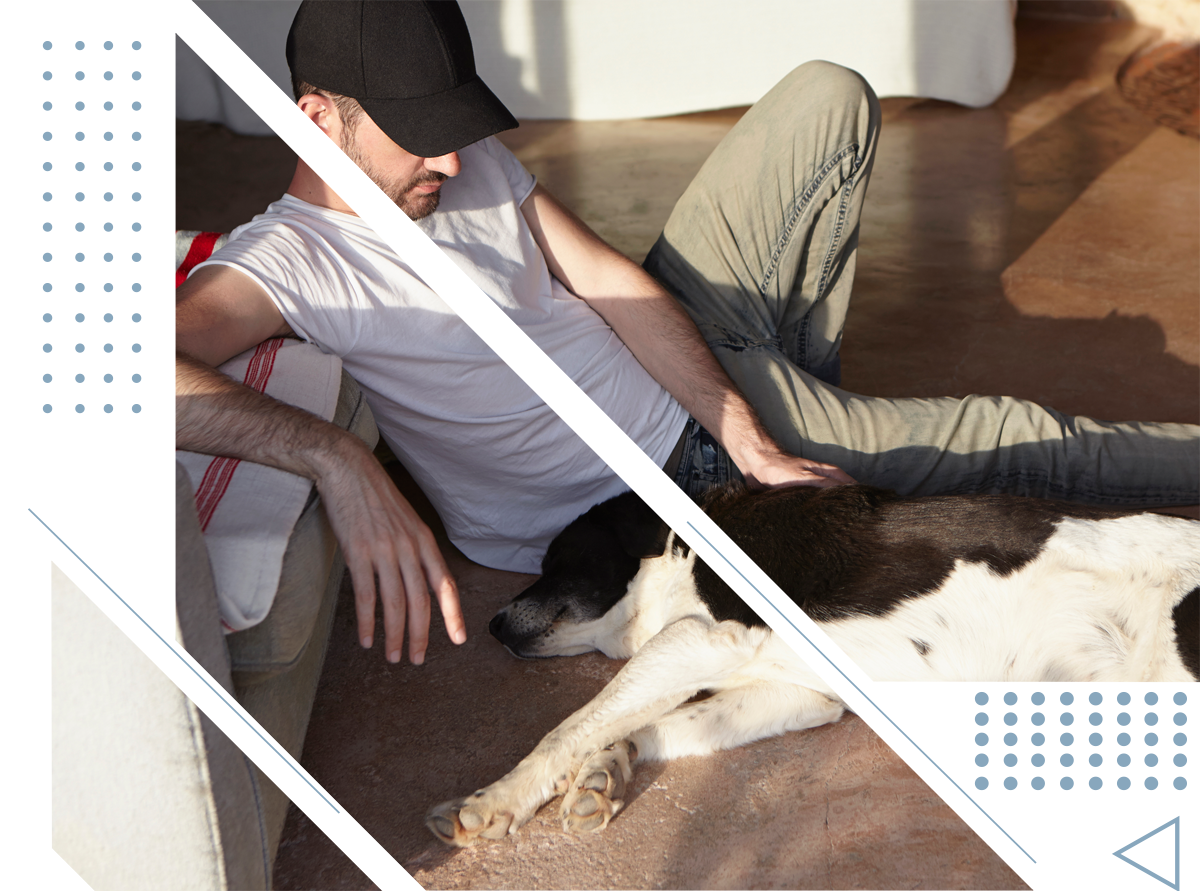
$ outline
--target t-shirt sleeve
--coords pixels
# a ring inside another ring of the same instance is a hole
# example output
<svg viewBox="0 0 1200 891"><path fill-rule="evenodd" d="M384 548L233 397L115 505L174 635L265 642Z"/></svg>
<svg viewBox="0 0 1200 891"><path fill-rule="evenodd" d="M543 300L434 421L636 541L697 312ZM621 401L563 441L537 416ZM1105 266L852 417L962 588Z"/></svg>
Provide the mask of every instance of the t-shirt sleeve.
<svg viewBox="0 0 1200 891"><path fill-rule="evenodd" d="M532 191L536 183L536 178L526 170L518 159L493 135L480 142L482 148L498 162L508 181L518 205L522 204Z"/></svg>
<svg viewBox="0 0 1200 891"><path fill-rule="evenodd" d="M324 352L345 357L357 341L363 313L355 298L360 292L359 286L342 275L339 264L312 262L321 249L290 227L251 224L235 231L226 245L196 269L209 265L225 265L248 275L265 291L297 336L315 344ZM335 301L324 295L340 295Z"/></svg>

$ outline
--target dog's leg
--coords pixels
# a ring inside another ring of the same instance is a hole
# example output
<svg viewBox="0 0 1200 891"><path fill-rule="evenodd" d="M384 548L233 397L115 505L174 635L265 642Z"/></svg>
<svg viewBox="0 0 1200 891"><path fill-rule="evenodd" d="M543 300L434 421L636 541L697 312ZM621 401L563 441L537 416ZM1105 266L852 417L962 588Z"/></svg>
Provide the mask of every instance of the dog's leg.
<svg viewBox="0 0 1200 891"><path fill-rule="evenodd" d="M770 635L769 630L727 622L714 625L693 616L674 622L645 644L594 700L553 729L507 776L466 798L445 802L430 811L425 824L444 842L462 846L483 838L495 839L516 831L547 801L574 788L574 779L585 785L592 771L578 777L585 762L597 753L667 713L701 689L715 686L743 665ZM609 800L617 802L600 824L604 825L620 805L619 793Z"/></svg>
<svg viewBox="0 0 1200 891"><path fill-rule="evenodd" d="M578 834L603 829L623 805L624 790L632 775L630 760L669 760L690 755L708 755L717 750L732 748L767 737L837 721L845 711L843 705L813 690L784 682L762 681L719 691L707 699L683 705L630 734L628 738L596 752L585 762L563 800L561 815L564 830Z"/></svg>
<svg viewBox="0 0 1200 891"><path fill-rule="evenodd" d="M719 691L709 698L681 706L653 723L634 732L628 740L635 746L640 760L668 760L691 755L706 755L784 733L838 721L844 712L843 704L812 689L780 681L760 681Z"/></svg>

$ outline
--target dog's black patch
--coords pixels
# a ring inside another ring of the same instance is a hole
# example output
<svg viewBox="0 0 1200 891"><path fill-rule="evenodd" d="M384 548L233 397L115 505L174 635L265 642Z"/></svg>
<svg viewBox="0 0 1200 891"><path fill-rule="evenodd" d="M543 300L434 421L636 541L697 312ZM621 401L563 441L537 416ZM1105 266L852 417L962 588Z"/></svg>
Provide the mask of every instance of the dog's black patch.
<svg viewBox="0 0 1200 891"><path fill-rule="evenodd" d="M985 564L998 575L1007 576L1036 557L1062 517L1096 518L1123 515L1119 512L1004 495L902 498L889 491L867 486L845 486L822 489L794 487L751 492L736 484L716 490L704 502L705 511L813 620L829 620L854 615L885 615L904 600L932 592L942 585L958 560ZM696 561L697 592L718 621L730 619L753 625L765 624L706 564Z"/></svg>
<svg viewBox="0 0 1200 891"><path fill-rule="evenodd" d="M1196 679L1200 681L1200 587L1192 589L1189 593L1173 610L1173 616L1176 638L1176 645L1185 666Z"/></svg>
<svg viewBox="0 0 1200 891"><path fill-rule="evenodd" d="M914 639L910 639L914 647L920 656L925 657L930 651L930 645L924 641Z"/></svg>
<svg viewBox="0 0 1200 891"><path fill-rule="evenodd" d="M1002 495L902 498L890 491L867 486L846 486L824 489L793 487L751 492L738 483L712 490L702 503L707 514L815 621L859 615L884 615L904 601L939 589L958 561L986 564L997 575L1008 576L1036 557L1062 518L1102 519L1129 513ZM543 561L543 576L493 619L489 630L517 654L522 645L548 634L554 620L583 621L599 618L623 597L643 558L662 554L669 529L635 493L628 492L595 506L567 527L552 543ZM695 566L697 594L717 621L733 620L752 627L766 624L700 559Z"/></svg>

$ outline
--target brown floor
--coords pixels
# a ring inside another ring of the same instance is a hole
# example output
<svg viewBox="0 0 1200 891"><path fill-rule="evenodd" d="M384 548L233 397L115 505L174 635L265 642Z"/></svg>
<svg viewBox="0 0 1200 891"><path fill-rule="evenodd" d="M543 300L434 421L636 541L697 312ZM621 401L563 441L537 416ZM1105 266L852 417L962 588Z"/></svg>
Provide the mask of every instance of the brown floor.
<svg viewBox="0 0 1200 891"><path fill-rule="evenodd" d="M1010 90L992 107L975 111L933 101L884 100L884 127L863 222L856 288L843 351L845 388L892 397L1008 392L1075 414L1200 422L1200 143L1157 125L1122 100L1112 77L1122 61L1151 35L1130 23L1067 23L1019 20L1017 72ZM639 768L626 809L604 833L583 839L559 832L551 804L516 837L457 852L443 847L421 825L428 806L498 779L548 730L603 685L618 666L598 656L525 663L511 658L485 633L488 618L532 578L477 567L445 546L463 593L471 640L459 649L447 644L438 623L425 667L394 667L356 646L351 605L343 598L304 753L305 767L426 887L625 887L1020 888L1020 880L857 718L715 756ZM504 138L532 172L608 240L635 260L643 257L687 182L740 112L731 110L664 120L599 123L529 122ZM287 186L291 154L276 141L237 138L210 126L180 126L179 227L226 229L247 219ZM277 888L367 888L371 883L294 808L276 864ZM226 204L214 206L209 186L214 176L243 178Z"/></svg>

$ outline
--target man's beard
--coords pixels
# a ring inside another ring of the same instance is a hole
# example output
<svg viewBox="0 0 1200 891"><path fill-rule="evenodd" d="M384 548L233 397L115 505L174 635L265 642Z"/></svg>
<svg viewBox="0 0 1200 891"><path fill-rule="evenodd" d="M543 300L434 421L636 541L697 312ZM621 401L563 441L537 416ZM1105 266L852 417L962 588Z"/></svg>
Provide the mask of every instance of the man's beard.
<svg viewBox="0 0 1200 891"><path fill-rule="evenodd" d="M342 146L344 152L403 212L413 220L419 220L433 213L437 208L440 198L440 190L425 194L410 195L411 190L422 185L444 182L448 178L445 174L434 171L424 171L401 183L397 178L387 176L376 169L361 153L355 139L352 134Z"/></svg>

